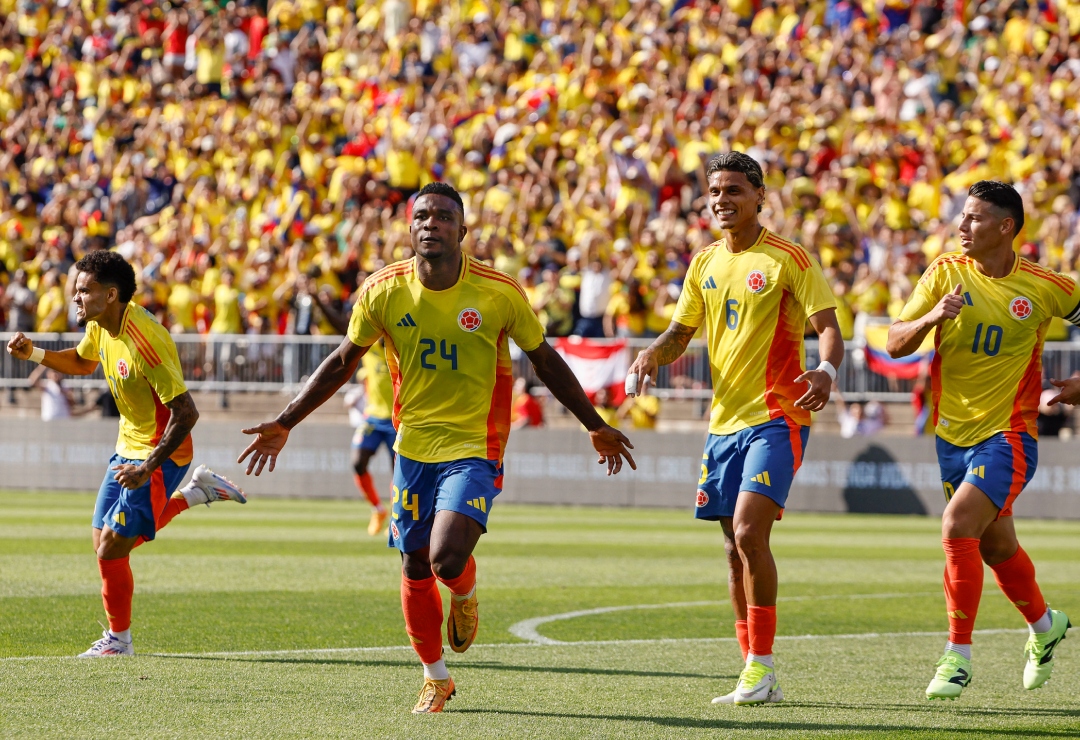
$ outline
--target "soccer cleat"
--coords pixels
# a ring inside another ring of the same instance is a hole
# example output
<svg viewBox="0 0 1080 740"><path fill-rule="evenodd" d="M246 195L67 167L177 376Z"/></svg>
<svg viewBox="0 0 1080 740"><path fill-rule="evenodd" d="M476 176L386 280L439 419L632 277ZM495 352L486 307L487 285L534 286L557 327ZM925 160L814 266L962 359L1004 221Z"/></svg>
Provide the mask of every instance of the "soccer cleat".
<svg viewBox="0 0 1080 740"><path fill-rule="evenodd" d="M1027 660L1024 671L1023 681L1025 689L1031 690L1041 688L1051 676L1053 665L1053 652L1057 645L1066 638L1066 633L1072 624L1064 612L1050 609L1051 627L1047 632L1031 634L1026 644L1025 653Z"/></svg>
<svg viewBox="0 0 1080 740"><path fill-rule="evenodd" d="M740 676L734 695L732 703L736 705L754 705L768 702L771 694L779 691L777 676L774 668L756 661L748 661Z"/></svg>
<svg viewBox="0 0 1080 740"><path fill-rule="evenodd" d="M133 644L130 642L124 642L116 638L107 630L105 630L101 639L97 640L87 651L77 656L80 658L92 658L111 657L134 656Z"/></svg>
<svg viewBox="0 0 1080 740"><path fill-rule="evenodd" d="M784 695L782 689L776 684L773 689L769 692L768 696L763 703L777 703L783 701ZM734 704L737 690L733 691L725 695L714 698L711 703L715 705Z"/></svg>
<svg viewBox="0 0 1080 740"><path fill-rule="evenodd" d="M478 603L474 589L472 595L467 598L462 598L456 595L451 595L451 604L446 626L447 639L453 651L459 653L465 652L472 645L478 630Z"/></svg>
<svg viewBox="0 0 1080 740"><path fill-rule="evenodd" d="M927 700L942 699L954 700L960 696L964 688L970 684L972 673L971 661L958 653L948 650L936 664L937 668L936 674L926 689Z"/></svg>
<svg viewBox="0 0 1080 740"><path fill-rule="evenodd" d="M372 514L367 530L368 536L377 536L383 529L383 527L389 515L389 511L382 511L382 512L375 510Z"/></svg>
<svg viewBox="0 0 1080 740"><path fill-rule="evenodd" d="M193 474L192 482L206 496L206 500L201 502L208 505L212 502L221 501L235 501L242 504L246 503L247 499L242 489L224 477L214 472L204 465L199 465Z"/></svg>
<svg viewBox="0 0 1080 740"><path fill-rule="evenodd" d="M445 703L455 695L456 691L453 679L439 680L426 678L417 703L411 713L442 713Z"/></svg>

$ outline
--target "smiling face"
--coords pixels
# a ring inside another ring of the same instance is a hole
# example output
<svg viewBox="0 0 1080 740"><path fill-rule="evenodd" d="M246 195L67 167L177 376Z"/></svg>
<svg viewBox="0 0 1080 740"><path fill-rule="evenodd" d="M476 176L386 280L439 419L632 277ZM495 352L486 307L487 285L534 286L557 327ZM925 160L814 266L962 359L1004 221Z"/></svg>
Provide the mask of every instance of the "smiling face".
<svg viewBox="0 0 1080 740"><path fill-rule="evenodd" d="M709 188L708 197L709 208L721 229L728 231L738 231L757 223L758 206L764 201L764 187L754 188L745 173L723 170L719 170L708 177Z"/></svg>
<svg viewBox="0 0 1080 740"><path fill-rule="evenodd" d="M78 327L85 327L88 321L98 319L105 311L110 302L116 302L118 298L118 289L114 286L107 286L97 282L92 274L87 272L80 272L77 277L73 300L77 307L76 316Z"/></svg>
<svg viewBox="0 0 1080 740"><path fill-rule="evenodd" d="M961 216L959 228L961 249L965 255L970 254L976 255L1001 248L1003 244L1011 247L1014 238L1015 221L1005 210L974 196L969 196L966 200Z"/></svg>
<svg viewBox="0 0 1080 740"><path fill-rule="evenodd" d="M412 218L410 225L410 232L413 251L423 259L438 259L460 250L460 244L467 232L463 222L463 214L454 200L446 196L428 193L417 198L413 205Z"/></svg>

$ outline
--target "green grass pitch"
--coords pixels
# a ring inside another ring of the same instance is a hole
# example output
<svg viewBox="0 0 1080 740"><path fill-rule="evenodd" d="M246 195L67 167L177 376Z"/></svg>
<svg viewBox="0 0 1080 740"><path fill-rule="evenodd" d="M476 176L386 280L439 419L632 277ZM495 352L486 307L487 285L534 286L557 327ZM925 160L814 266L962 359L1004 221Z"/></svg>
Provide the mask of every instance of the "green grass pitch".
<svg viewBox="0 0 1080 740"><path fill-rule="evenodd" d="M747 737L1080 738L1080 638L1059 648L1054 677L1042 691L1022 690L1024 622L987 576L974 651L974 681L957 703L926 702L923 693L945 639L939 523L929 518L788 514L773 532L781 581L777 657L786 702L760 708L712 707L710 699L731 689L741 667L726 594L721 532L716 524L695 522L690 512L499 505L477 550L481 625L477 642L465 655L447 654L459 691L442 716L410 715L422 674L402 628L397 554L364 533L369 507L358 501L253 501L244 507L223 503L185 513L133 555L135 659L73 660L99 635L102 616L97 569L89 538L91 495L0 492L0 737L91 737L634 738ZM1050 603L1080 618L1080 523L1019 520L1016 525Z"/></svg>

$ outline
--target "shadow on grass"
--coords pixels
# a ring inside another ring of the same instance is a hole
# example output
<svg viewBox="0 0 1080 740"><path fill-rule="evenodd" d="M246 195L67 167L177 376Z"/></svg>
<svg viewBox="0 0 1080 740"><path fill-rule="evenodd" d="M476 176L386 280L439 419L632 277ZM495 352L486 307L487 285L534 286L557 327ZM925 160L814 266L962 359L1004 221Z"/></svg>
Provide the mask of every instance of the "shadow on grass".
<svg viewBox="0 0 1080 740"><path fill-rule="evenodd" d="M839 709L857 711L874 710L912 712L935 712L945 708L951 713L961 715L996 717L1028 716L1033 717L1080 717L1080 709L1067 709L1040 707L1017 707L971 708L959 707L952 703L926 701L925 703L902 704L869 703L865 704L850 704L834 702L812 702L793 701L785 702L785 706L807 708Z"/></svg>
<svg viewBox="0 0 1080 740"><path fill-rule="evenodd" d="M910 733L914 736L924 735L937 738L942 736L942 728L895 724L863 724L768 721L762 713L770 710L764 709L754 712L754 718L743 721L664 716L584 714L502 709L464 709L451 709L452 714L489 714L571 720L575 719L646 723L663 727L726 730L754 730L758 732L778 731L863 732L869 733L898 732ZM963 737L1071 738L1075 739L1078 734L1073 730L1005 729L995 728L963 728Z"/></svg>
<svg viewBox="0 0 1080 740"><path fill-rule="evenodd" d="M454 661L447 666L452 670L464 668L513 672L618 676L731 680L737 679L738 675L714 675L710 674L592 668L557 666L521 666L481 661L467 663ZM405 667L420 667L416 661L377 659L295 658L291 657L251 656L153 655L152 657L169 660L208 661L287 664Z"/></svg>

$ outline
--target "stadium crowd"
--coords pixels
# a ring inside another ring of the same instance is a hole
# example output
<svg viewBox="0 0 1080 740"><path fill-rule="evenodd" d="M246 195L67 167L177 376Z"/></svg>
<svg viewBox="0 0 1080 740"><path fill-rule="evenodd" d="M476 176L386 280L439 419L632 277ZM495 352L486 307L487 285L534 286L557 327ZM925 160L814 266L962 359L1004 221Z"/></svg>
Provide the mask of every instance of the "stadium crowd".
<svg viewBox="0 0 1080 740"><path fill-rule="evenodd" d="M138 266L141 302L176 332L333 334L326 312L345 311L360 279L385 264L409 256L407 209L410 195L429 180L445 180L460 190L468 206L466 250L519 278L550 334L653 336L668 326L691 255L715 239L703 196L704 160L722 150L739 149L762 161L768 177L762 222L817 254L840 300L841 328L849 338L858 317L895 317L928 260L958 246L952 225L969 184L988 177L1014 182L1025 198L1028 219L1018 244L1026 256L1066 273L1078 268L1080 2L987 0L983 4L918 0L660 0L524 0L513 2L406 0L287 0L186 3L110 0L0 0L0 325L12 330L62 331L73 327L71 264L90 249L115 248Z"/></svg>

